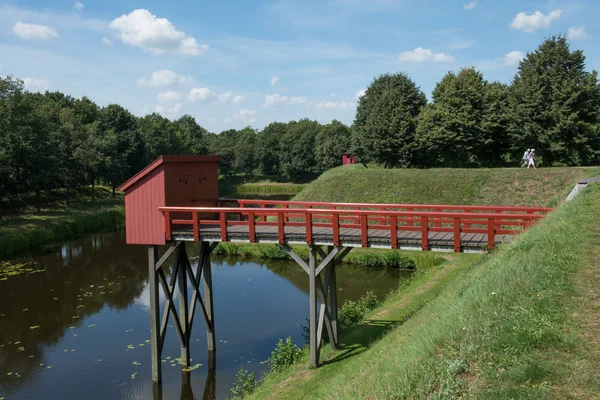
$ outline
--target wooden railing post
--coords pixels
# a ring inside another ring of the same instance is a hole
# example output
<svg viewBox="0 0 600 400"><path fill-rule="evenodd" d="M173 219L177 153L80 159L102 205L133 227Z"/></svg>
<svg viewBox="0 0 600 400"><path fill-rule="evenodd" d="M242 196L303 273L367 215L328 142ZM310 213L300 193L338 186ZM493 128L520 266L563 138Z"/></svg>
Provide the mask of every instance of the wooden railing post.
<svg viewBox="0 0 600 400"><path fill-rule="evenodd" d="M333 214L332 217L333 237L333 242L336 247L340 245L339 229L340 229L339 219L339 215L337 214Z"/></svg>
<svg viewBox="0 0 600 400"><path fill-rule="evenodd" d="M367 215L365 214L360 216L361 230L361 235L362 247L368 247L368 232Z"/></svg>
<svg viewBox="0 0 600 400"><path fill-rule="evenodd" d="M390 229L391 245L392 249L397 249L398 247L397 224L397 217L395 216L391 216L390 219Z"/></svg>
<svg viewBox="0 0 600 400"><path fill-rule="evenodd" d="M221 237L221 241L226 243L227 239L227 215L225 212L221 212L220 215L220 221Z"/></svg>
<svg viewBox="0 0 600 400"><path fill-rule="evenodd" d="M435 225L435 227L439 227L441 226L441 222L436 222ZM435 211L439 213L441 212L441 209L436 209ZM436 217L436 219L441 219L441 217Z"/></svg>
<svg viewBox="0 0 600 400"><path fill-rule="evenodd" d="M289 207L289 205L287 204L283 204L283 208L286 209L290 208ZM283 217L285 218L285 222L289 222L289 218L287 216Z"/></svg>
<svg viewBox="0 0 600 400"><path fill-rule="evenodd" d="M413 218L415 217L411 216L408 219L407 225L412 227L413 225ZM407 211L412 212L413 210L413 208L408 208Z"/></svg>
<svg viewBox="0 0 600 400"><path fill-rule="evenodd" d="M194 240L197 241L199 240L199 234L198 217L198 213L194 211L193 213L192 211L192 216L193 222L192 220L193 226L193 230Z"/></svg>
<svg viewBox="0 0 600 400"><path fill-rule="evenodd" d="M305 214L306 234L306 241L308 245L312 246L313 244L312 236L313 230L312 218L312 214L308 213Z"/></svg>
<svg viewBox="0 0 600 400"><path fill-rule="evenodd" d="M279 244L285 244L285 227L284 214L283 212L279 212L277 213L278 225L278 240Z"/></svg>
<svg viewBox="0 0 600 400"><path fill-rule="evenodd" d="M461 252L461 233L460 218L456 217L454 219L454 251L457 252Z"/></svg>
<svg viewBox="0 0 600 400"><path fill-rule="evenodd" d="M428 223L428 217L422 217L421 220L421 234L422 250L424 251L428 251L429 247L428 240L428 228L429 230Z"/></svg>
<svg viewBox="0 0 600 400"><path fill-rule="evenodd" d="M171 228L170 213L167 211L164 212L165 224L165 233L166 239L167 241L171 240Z"/></svg>
<svg viewBox="0 0 600 400"><path fill-rule="evenodd" d="M249 238L251 243L255 243L256 241L255 228L255 217L253 212L249 212L248 214L249 234Z"/></svg>
<svg viewBox="0 0 600 400"><path fill-rule="evenodd" d="M490 250L494 248L495 240L495 218L488 218L488 249Z"/></svg>

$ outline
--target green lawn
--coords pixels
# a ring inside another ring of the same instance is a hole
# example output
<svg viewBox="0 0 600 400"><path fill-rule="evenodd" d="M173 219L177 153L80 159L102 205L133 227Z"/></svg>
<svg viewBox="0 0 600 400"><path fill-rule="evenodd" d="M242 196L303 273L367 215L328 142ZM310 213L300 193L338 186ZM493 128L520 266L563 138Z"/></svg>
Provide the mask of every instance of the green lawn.
<svg viewBox="0 0 600 400"><path fill-rule="evenodd" d="M535 170L515 168L481 169L388 169L370 167L366 169L361 165L348 165L330 170L326 172L306 187L294 200L381 203L452 204L486 205L555 206L564 200L580 177L600 175L600 168L542 168Z"/></svg>
<svg viewBox="0 0 600 400"><path fill-rule="evenodd" d="M90 232L122 225L124 221L123 195L119 193L113 199L108 188L99 187L96 192L97 198L93 203L88 195L76 197L68 206L64 200L54 201L43 206L38 214L34 207L21 208L19 212L5 216L0 221L0 257L5 257L40 246L49 242L62 240L84 232Z"/></svg>
<svg viewBox="0 0 600 400"><path fill-rule="evenodd" d="M309 369L307 357L284 373L269 375L251 398L310 399L324 398L337 399L369 398L374 399L474 398L481 399L593 399L600 393L600 353L598 316L600 309L600 184L585 190L582 195L551 214L543 221L489 256L451 255L449 262L421 271L410 284L392 295L382 307L372 313L362 325L341 334L341 349L334 353L325 347L320 355L325 364L317 369Z"/></svg>

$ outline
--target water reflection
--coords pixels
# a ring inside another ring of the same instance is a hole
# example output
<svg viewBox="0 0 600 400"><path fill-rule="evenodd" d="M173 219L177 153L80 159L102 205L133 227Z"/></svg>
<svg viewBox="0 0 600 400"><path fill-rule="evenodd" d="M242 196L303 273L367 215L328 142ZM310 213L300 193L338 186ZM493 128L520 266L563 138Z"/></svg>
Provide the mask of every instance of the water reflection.
<svg viewBox="0 0 600 400"><path fill-rule="evenodd" d="M163 353L163 386L156 388L151 381L147 280L147 252L145 246L127 246L122 231L95 235L75 240L47 250L36 256L18 259L14 263L31 262L34 271L9 277L6 281L0 281L0 397L46 399L85 399L183 398L226 398L237 371L243 367L259 375L268 368L264 363L279 338L289 336L297 343L303 343L301 327L308 315L308 280L305 273L292 262L276 262L262 263L232 260L213 260L213 276L218 359L217 368L209 370L210 361L206 349L206 335L202 320L197 319L192 332L192 364L202 364L197 370L181 373L178 338L173 328L169 328ZM397 286L400 276L396 271L376 270L342 265L338 274L339 298L355 300L370 289L382 296ZM197 247L189 246L191 259L197 252Z"/></svg>

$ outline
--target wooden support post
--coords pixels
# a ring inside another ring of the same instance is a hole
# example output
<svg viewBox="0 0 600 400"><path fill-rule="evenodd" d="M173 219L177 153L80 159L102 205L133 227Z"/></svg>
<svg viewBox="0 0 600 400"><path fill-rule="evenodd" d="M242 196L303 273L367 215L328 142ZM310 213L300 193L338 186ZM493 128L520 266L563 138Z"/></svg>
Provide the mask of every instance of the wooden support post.
<svg viewBox="0 0 600 400"><path fill-rule="evenodd" d="M368 226L367 215L362 215L360 216L361 230L361 237L362 247L368 247Z"/></svg>
<svg viewBox="0 0 600 400"><path fill-rule="evenodd" d="M226 243L227 239L227 214L221 211L220 216L220 221L221 237L221 241Z"/></svg>
<svg viewBox="0 0 600 400"><path fill-rule="evenodd" d="M392 249L397 249L398 247L397 223L397 218L396 216L392 216L391 218L390 216L390 229L391 245Z"/></svg>
<svg viewBox="0 0 600 400"><path fill-rule="evenodd" d="M190 353L189 342L191 333L188 319L189 312L187 282L187 264L189 263L186 251L185 242L181 242L179 246L179 254L178 259L179 265L177 269L177 281L178 295L179 313L182 335L182 340L180 344L181 350L181 365L185 368L189 368L190 364Z"/></svg>
<svg viewBox="0 0 600 400"><path fill-rule="evenodd" d="M171 240L171 225L170 214L167 210L165 213L164 211L165 225L165 237L167 241Z"/></svg>
<svg viewBox="0 0 600 400"><path fill-rule="evenodd" d="M339 216L338 214L333 214L332 217L332 225L333 231L332 229L333 236L333 240L334 246L339 246L340 244L340 234L339 236L340 231Z"/></svg>
<svg viewBox="0 0 600 400"><path fill-rule="evenodd" d="M334 258L329 265L328 269L329 277L329 303L331 324L333 333L333 338L330 338L335 346L338 342L337 312L337 292L336 271L338 259ZM328 250L330 253L333 251L333 247L329 247Z"/></svg>
<svg viewBox="0 0 600 400"><path fill-rule="evenodd" d="M488 250L492 250L494 248L495 242L495 219L493 218L489 218L488 221Z"/></svg>
<svg viewBox="0 0 600 400"><path fill-rule="evenodd" d="M278 243L280 244L284 244L285 242L285 227L284 214L283 212L279 212L277 213L278 231Z"/></svg>
<svg viewBox="0 0 600 400"><path fill-rule="evenodd" d="M427 251L429 250L428 237L428 217L422 217L421 220L421 235L422 249L423 251Z"/></svg>
<svg viewBox="0 0 600 400"><path fill-rule="evenodd" d="M205 253L204 262L202 266L202 276L204 283L204 302L208 321L210 323L206 324L207 336L207 346L209 354L208 361L209 369L215 368L215 359L216 361L215 353L216 349L215 346L216 342L215 337L214 308L212 277L210 254L211 249L208 243L203 242L202 245L206 247L202 248Z"/></svg>
<svg viewBox="0 0 600 400"><path fill-rule="evenodd" d="M317 277L316 274L317 262L316 257L317 253L314 246L309 246L309 300L310 314L309 312L310 319L309 328L310 362L313 367L319 366L319 358L317 338L317 290L316 281Z"/></svg>
<svg viewBox="0 0 600 400"><path fill-rule="evenodd" d="M194 211L193 213L192 211L193 225L193 230L194 240L197 241L199 240L199 234L198 217L198 213Z"/></svg>
<svg viewBox="0 0 600 400"><path fill-rule="evenodd" d="M255 217L253 212L249 212L248 214L249 234L249 238L251 243L255 243L256 242L255 229Z"/></svg>
<svg viewBox="0 0 600 400"><path fill-rule="evenodd" d="M159 282L156 267L156 263L158 260L158 246L148 246L149 272L150 306L150 329L151 351L152 373L152 380L156 383L160 383L162 379L161 360L160 332L160 314L159 291Z"/></svg>
<svg viewBox="0 0 600 400"><path fill-rule="evenodd" d="M312 232L313 234L312 214L308 213L305 214L306 234L306 241L309 246L313 246Z"/></svg>
<svg viewBox="0 0 600 400"><path fill-rule="evenodd" d="M461 233L460 218L455 217L454 220L454 251L457 252L461 252Z"/></svg>

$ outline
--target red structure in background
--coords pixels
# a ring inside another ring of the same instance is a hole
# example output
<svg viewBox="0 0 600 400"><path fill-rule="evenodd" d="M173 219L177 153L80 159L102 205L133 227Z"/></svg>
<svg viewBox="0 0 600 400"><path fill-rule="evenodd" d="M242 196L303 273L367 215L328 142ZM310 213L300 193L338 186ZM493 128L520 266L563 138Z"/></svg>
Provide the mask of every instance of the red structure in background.
<svg viewBox="0 0 600 400"><path fill-rule="evenodd" d="M351 156L347 154L343 154L342 159L342 163L343 165L350 164L355 164L356 162L356 158Z"/></svg>
<svg viewBox="0 0 600 400"><path fill-rule="evenodd" d="M161 245L166 243L164 232L164 217L159 207L169 206L188 207L218 207L218 166L221 156L212 155L208 156L180 156L166 155L160 157L118 188L125 193L126 225L126 240L128 244ZM199 218L205 218L209 215L203 214Z"/></svg>

